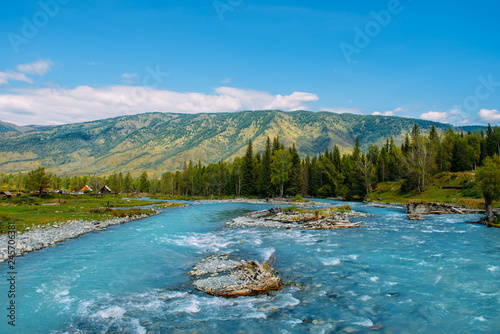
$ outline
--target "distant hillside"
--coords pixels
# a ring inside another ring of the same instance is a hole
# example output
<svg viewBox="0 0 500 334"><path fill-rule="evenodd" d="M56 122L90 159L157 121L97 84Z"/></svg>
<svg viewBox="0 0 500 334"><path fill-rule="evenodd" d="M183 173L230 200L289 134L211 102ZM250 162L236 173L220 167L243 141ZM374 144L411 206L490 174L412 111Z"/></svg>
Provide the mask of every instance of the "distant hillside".
<svg viewBox="0 0 500 334"><path fill-rule="evenodd" d="M40 126L36 125L20 126L10 123L2 121L0 121L0 132L7 132L12 131L24 133L24 132L36 130L42 130L47 129L52 127L50 126Z"/></svg>
<svg viewBox="0 0 500 334"><path fill-rule="evenodd" d="M185 160L200 160L205 163L231 159L243 155L249 138L253 140L255 150L263 150L266 138L279 135L287 146L296 143L300 156L317 154L336 145L344 152L352 150L356 136L359 136L362 147L366 148L371 144L381 145L388 138L393 136L397 144L401 142L416 122L424 132L433 124L441 131L447 130L451 125L407 118L301 111L288 112L276 111L246 111L233 113L193 114L151 113L53 127L37 131L21 132L0 132L0 172L7 173L30 170L42 165L59 174L108 174L121 171L131 171L135 176L145 169L155 174L180 169Z"/></svg>

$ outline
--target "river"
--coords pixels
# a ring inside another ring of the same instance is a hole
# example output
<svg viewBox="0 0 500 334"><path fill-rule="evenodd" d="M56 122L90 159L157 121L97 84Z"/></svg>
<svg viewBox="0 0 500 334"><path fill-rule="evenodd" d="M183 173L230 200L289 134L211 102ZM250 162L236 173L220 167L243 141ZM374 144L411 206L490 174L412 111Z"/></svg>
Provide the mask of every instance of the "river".
<svg viewBox="0 0 500 334"><path fill-rule="evenodd" d="M360 203L350 203L354 210L372 214L363 220L364 227L344 230L275 230L252 228L230 229L225 226L226 221L247 212L269 208L269 205L236 203L191 203L188 207L168 209L162 214L92 233L16 259L16 327L7 324L8 292L9 288L7 263L0 264L1 333L338 333L500 333L500 229L466 223L478 217L474 215L448 215L432 216L426 221L408 221L404 210L370 207ZM277 257L275 267L288 285L282 290L267 296L226 299L209 296L192 288L192 277L186 274L196 263L208 255L230 253L232 258L266 260L274 251ZM346 203L330 201L333 206Z"/></svg>

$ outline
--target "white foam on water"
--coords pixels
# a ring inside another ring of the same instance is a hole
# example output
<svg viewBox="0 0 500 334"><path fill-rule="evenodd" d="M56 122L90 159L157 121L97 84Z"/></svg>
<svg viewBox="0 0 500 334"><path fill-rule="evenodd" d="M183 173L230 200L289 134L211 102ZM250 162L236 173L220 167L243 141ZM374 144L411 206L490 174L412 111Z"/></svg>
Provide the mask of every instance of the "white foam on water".
<svg viewBox="0 0 500 334"><path fill-rule="evenodd" d="M178 298L186 296L189 293L185 292L164 292L160 297L160 298L165 297L169 299Z"/></svg>
<svg viewBox="0 0 500 334"><path fill-rule="evenodd" d="M265 261L267 261L270 257L276 250L273 248L265 248L258 251L262 254L262 259Z"/></svg>
<svg viewBox="0 0 500 334"><path fill-rule="evenodd" d="M69 294L69 290L68 289L64 289L62 290L55 294L57 295L53 296L58 299L60 299L61 296L65 296Z"/></svg>
<svg viewBox="0 0 500 334"><path fill-rule="evenodd" d="M426 233L446 233L449 231L442 230L430 229L428 230L424 230L421 232Z"/></svg>
<svg viewBox="0 0 500 334"><path fill-rule="evenodd" d="M203 252L218 252L222 249L224 249L230 244L234 243L212 233L192 233L186 236L180 236L176 239L163 239L162 241L180 246L194 247L199 249Z"/></svg>
<svg viewBox="0 0 500 334"><path fill-rule="evenodd" d="M254 240L254 242L257 246L258 245L262 244L262 240L258 238Z"/></svg>
<svg viewBox="0 0 500 334"><path fill-rule="evenodd" d="M438 275L436 280L434 284L436 285L442 278L442 276L440 275Z"/></svg>
<svg viewBox="0 0 500 334"><path fill-rule="evenodd" d="M87 315L91 312L89 312L89 307L94 304L94 300L86 301L88 300L82 300L78 305L78 307L77 314L81 316Z"/></svg>
<svg viewBox="0 0 500 334"><path fill-rule="evenodd" d="M286 322L291 325L293 327L298 324L304 323L303 322L303 320L297 319L293 319Z"/></svg>
<svg viewBox="0 0 500 334"><path fill-rule="evenodd" d="M265 313L263 312L251 312L243 316L243 318L248 319L266 319L267 317Z"/></svg>
<svg viewBox="0 0 500 334"><path fill-rule="evenodd" d="M364 301L368 301L368 300L372 299L372 297L367 295L364 295L360 297L360 300Z"/></svg>
<svg viewBox="0 0 500 334"><path fill-rule="evenodd" d="M323 259L319 260L324 264L322 265L329 266L337 266L341 264L341 263L340 259L336 258L331 258L329 259Z"/></svg>
<svg viewBox="0 0 500 334"><path fill-rule="evenodd" d="M157 310L161 309L164 305L164 302L160 300L155 298L156 299L150 300L146 303L140 303L142 302L137 303L129 302L127 306L135 308L142 310L149 310L147 311ZM144 302L146 301L145 299Z"/></svg>
<svg viewBox="0 0 500 334"><path fill-rule="evenodd" d="M374 277L370 277L370 280L373 282L377 282L379 279L379 277L373 276Z"/></svg>
<svg viewBox="0 0 500 334"><path fill-rule="evenodd" d="M282 294L275 298L270 305L272 307L277 309L281 308L285 308L291 306L295 306L299 304L300 304L300 300L299 300L294 297L293 297L291 293L285 293L287 294Z"/></svg>
<svg viewBox="0 0 500 334"><path fill-rule="evenodd" d="M373 322L369 319L365 319L359 322L356 322L353 324L366 327L370 327L374 326Z"/></svg>
<svg viewBox="0 0 500 334"><path fill-rule="evenodd" d="M482 316L478 316L480 317L474 317L473 321L470 323L477 321L482 322L486 322L487 320Z"/></svg>
<svg viewBox="0 0 500 334"><path fill-rule="evenodd" d="M391 286L397 285L399 283L397 282L389 282L387 283Z"/></svg>
<svg viewBox="0 0 500 334"><path fill-rule="evenodd" d="M273 238L288 239L292 239L296 242L298 243L302 243L308 245L313 245L319 240L316 235L309 233L304 232L302 231L292 230L290 231L285 231L288 233L281 233L274 235L273 234Z"/></svg>
<svg viewBox="0 0 500 334"><path fill-rule="evenodd" d="M349 259L350 257L351 259L356 261L358 259L359 255L353 254L354 255L349 255Z"/></svg>
<svg viewBox="0 0 500 334"><path fill-rule="evenodd" d="M480 292L478 293L482 296L487 296L489 297L496 296L500 295L500 292L492 293L486 293Z"/></svg>
<svg viewBox="0 0 500 334"><path fill-rule="evenodd" d="M318 295L321 296L325 296L326 295L326 291L323 290L319 292Z"/></svg>
<svg viewBox="0 0 500 334"><path fill-rule="evenodd" d="M486 269L491 272L496 272L498 270L499 266L490 266Z"/></svg>
<svg viewBox="0 0 500 334"><path fill-rule="evenodd" d="M92 317L99 317L103 319L110 318L119 319L123 317L123 316L126 312L126 310L120 307L115 305L99 311L95 313L96 314Z"/></svg>
<svg viewBox="0 0 500 334"><path fill-rule="evenodd" d="M135 333L142 334L146 334L147 331L145 327L141 326L139 320L134 318L134 319L131 320L131 322L135 331L133 332Z"/></svg>
<svg viewBox="0 0 500 334"><path fill-rule="evenodd" d="M171 313L198 313L200 310L199 303L197 300L191 299L189 302L181 304L169 311Z"/></svg>

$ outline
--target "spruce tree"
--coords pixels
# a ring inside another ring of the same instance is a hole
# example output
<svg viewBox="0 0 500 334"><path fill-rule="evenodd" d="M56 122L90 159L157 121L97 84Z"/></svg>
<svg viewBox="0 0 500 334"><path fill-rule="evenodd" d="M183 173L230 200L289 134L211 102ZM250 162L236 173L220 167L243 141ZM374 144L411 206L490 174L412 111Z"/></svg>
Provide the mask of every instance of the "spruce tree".
<svg viewBox="0 0 500 334"><path fill-rule="evenodd" d="M267 137L266 146L264 154L262 155L262 159L259 177L259 195L268 197L273 195L271 180L271 142L269 137Z"/></svg>
<svg viewBox="0 0 500 334"><path fill-rule="evenodd" d="M242 170L242 194L246 196L251 196L255 194L255 178L254 167L253 152L253 148L251 139L249 139L246 153L243 159Z"/></svg>

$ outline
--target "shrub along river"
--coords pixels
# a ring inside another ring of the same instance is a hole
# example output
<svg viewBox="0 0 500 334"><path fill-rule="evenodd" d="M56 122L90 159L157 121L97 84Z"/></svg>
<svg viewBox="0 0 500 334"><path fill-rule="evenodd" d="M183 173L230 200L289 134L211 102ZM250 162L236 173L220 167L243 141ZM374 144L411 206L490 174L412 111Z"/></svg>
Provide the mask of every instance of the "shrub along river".
<svg viewBox="0 0 500 334"><path fill-rule="evenodd" d="M362 219L364 227L338 230L271 230L263 228L227 228L225 222L250 211L268 209L270 205L193 202L188 207L168 209L162 214L82 236L46 249L28 254L16 259L16 328L7 325L8 292L9 288L7 263L0 264L1 333L299 333L303 332L320 333L498 333L500 329L500 229L466 223L478 218L473 215L448 215L432 216L426 221L408 221L404 210L369 207L361 203L349 203L353 209L373 215ZM208 255L229 253L233 259L255 259L262 263L275 251L275 268L289 285L271 295L230 299L213 297L193 289L191 276L187 275L194 265ZM338 206L346 203L325 201Z"/></svg>

